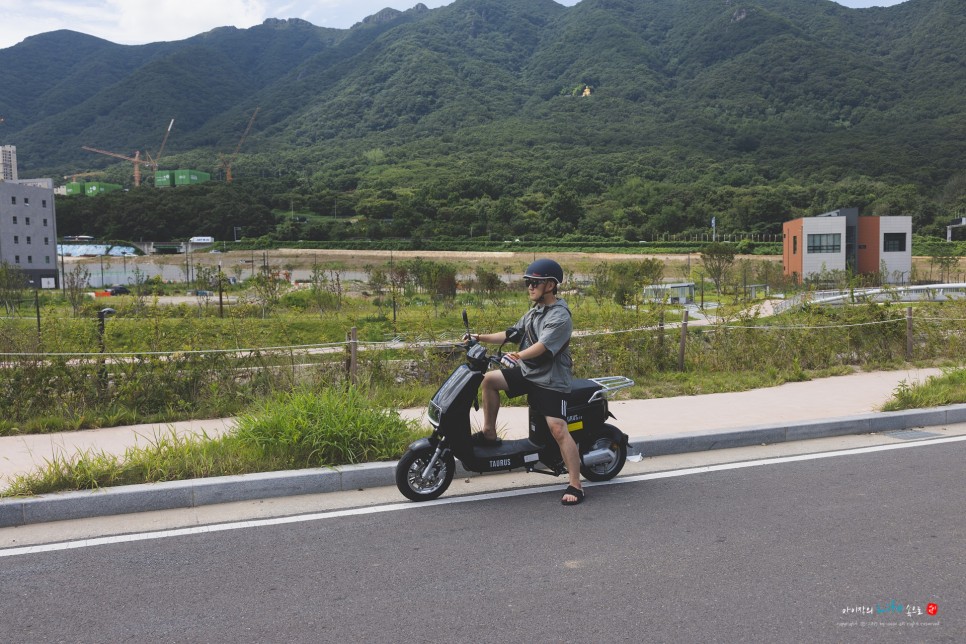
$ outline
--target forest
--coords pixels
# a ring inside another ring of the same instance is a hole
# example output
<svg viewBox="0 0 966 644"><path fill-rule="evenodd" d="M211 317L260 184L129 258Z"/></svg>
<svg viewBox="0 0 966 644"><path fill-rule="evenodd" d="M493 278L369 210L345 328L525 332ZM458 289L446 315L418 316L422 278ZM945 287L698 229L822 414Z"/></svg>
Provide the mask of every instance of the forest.
<svg viewBox="0 0 966 644"><path fill-rule="evenodd" d="M865 215L911 215L916 234L943 237L949 220L966 216L965 113L966 5L948 0L910 0L894 7L853 11L828 0L645 1L587 0L566 8L550 0L458 0L438 9L387 10L347 30L324 29L299 20L271 20L250 29L221 28L183 41L125 47L68 31L41 34L0 52L2 142L17 145L22 176L68 177L86 173L129 189L93 198L58 199L58 232L118 239L178 239L196 235L288 241L477 239L495 242L522 239L654 241L671 235L700 238L713 234L779 236L783 220L854 206ZM150 164L141 165L147 179L141 187L131 185L132 163L83 150L83 145L151 158L159 169L194 168L213 174L210 184L159 189L152 186ZM176 121L162 159L158 148L171 117ZM241 136L257 108L248 138ZM225 181L230 158L234 182Z"/></svg>

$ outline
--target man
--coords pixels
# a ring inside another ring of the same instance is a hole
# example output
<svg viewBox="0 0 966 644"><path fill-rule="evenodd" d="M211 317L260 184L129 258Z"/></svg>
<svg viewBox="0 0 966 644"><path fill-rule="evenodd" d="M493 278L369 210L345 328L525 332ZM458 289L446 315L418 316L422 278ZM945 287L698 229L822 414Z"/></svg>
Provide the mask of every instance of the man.
<svg viewBox="0 0 966 644"><path fill-rule="evenodd" d="M486 373L482 383L484 419L482 431L473 436L477 444L497 444L496 421L500 406L500 391L505 391L510 398L526 394L529 406L545 417L551 433L558 444L569 476L569 485L560 501L565 505L575 505L583 502L584 494L580 480L580 459L578 449L567 427L566 395L570 392L573 378L569 343L573 329L571 315L565 301L557 296L559 287L563 280L563 270L557 262L549 259L538 259L531 264L523 275L532 307L510 331L512 337L520 337L520 350L504 356L506 368ZM507 340L507 332L473 335L478 341L501 344Z"/></svg>

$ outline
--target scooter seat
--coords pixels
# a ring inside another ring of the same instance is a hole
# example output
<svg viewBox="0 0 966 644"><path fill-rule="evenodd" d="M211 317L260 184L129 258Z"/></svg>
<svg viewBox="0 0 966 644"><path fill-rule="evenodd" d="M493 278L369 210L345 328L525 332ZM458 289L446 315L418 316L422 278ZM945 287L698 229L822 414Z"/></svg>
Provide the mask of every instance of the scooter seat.
<svg viewBox="0 0 966 644"><path fill-rule="evenodd" d="M567 400L569 407L587 404L590 398L594 393L602 388L598 383L588 379L575 379L572 384L571 392L567 396Z"/></svg>

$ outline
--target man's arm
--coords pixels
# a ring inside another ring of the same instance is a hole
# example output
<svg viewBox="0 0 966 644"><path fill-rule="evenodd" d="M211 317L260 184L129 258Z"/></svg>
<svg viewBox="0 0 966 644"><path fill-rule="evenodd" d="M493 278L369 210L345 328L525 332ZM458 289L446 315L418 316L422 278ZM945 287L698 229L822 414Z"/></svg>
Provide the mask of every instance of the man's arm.
<svg viewBox="0 0 966 644"><path fill-rule="evenodd" d="M501 344L506 341L506 332L498 332L500 333L480 334L469 334L469 337L481 342L486 343Z"/></svg>
<svg viewBox="0 0 966 644"><path fill-rule="evenodd" d="M533 360L539 357L548 351L547 347L542 342L538 342L519 352L511 352L507 354L515 360Z"/></svg>

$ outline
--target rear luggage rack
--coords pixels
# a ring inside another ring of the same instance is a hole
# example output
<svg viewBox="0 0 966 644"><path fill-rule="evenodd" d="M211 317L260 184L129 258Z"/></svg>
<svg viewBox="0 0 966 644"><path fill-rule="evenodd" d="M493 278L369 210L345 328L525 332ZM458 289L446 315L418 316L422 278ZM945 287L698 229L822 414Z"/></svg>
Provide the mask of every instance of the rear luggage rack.
<svg viewBox="0 0 966 644"><path fill-rule="evenodd" d="M588 379L599 385L601 388L592 394L588 401L589 402L606 398L611 393L615 391L633 386L635 382L627 377L621 376L605 376L607 377L592 378Z"/></svg>

